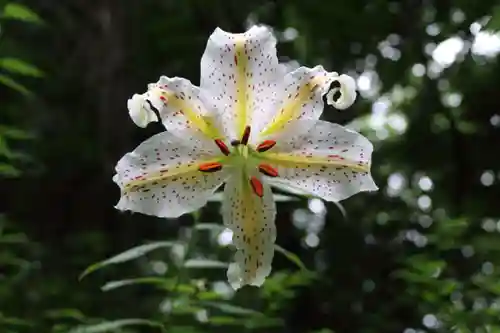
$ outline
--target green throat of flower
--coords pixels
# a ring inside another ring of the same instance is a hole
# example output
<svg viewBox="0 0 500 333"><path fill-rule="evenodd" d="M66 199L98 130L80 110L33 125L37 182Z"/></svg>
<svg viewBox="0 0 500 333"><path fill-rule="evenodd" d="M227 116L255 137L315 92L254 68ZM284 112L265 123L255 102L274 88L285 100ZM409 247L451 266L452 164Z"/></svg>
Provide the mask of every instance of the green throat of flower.
<svg viewBox="0 0 500 333"><path fill-rule="evenodd" d="M214 172L219 171L224 167L233 168L242 174L240 175L248 180L255 194L260 197L264 196L262 181L256 175L256 171L270 177L277 177L278 173L277 169L270 165L263 162L262 153L274 147L277 143L272 140L265 140L254 148L248 145L251 130L248 125L244 131L240 140L231 141L231 147L230 149L222 139L216 139L215 143L218 147L225 157L216 162L211 162L200 165L199 170L203 172Z"/></svg>

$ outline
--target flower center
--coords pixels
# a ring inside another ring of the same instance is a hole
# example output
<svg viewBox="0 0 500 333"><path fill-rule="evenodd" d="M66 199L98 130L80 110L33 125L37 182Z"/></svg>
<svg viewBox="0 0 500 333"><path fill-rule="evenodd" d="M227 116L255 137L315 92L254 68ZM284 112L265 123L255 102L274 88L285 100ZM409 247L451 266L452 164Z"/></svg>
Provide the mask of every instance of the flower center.
<svg viewBox="0 0 500 333"><path fill-rule="evenodd" d="M255 170L264 175L271 177L278 177L278 170L269 164L262 163L259 154L273 148L277 143L272 140L265 140L254 148L248 146L251 130L250 126L247 126L244 131L240 140L235 140L231 142L231 147L230 149L222 139L215 139L214 141L218 148L226 157L217 162L210 162L199 165L199 171L204 172L215 172L221 170L225 166L237 168L243 172L243 174L248 180L255 194L261 198L263 195L263 187L260 178L255 176Z"/></svg>

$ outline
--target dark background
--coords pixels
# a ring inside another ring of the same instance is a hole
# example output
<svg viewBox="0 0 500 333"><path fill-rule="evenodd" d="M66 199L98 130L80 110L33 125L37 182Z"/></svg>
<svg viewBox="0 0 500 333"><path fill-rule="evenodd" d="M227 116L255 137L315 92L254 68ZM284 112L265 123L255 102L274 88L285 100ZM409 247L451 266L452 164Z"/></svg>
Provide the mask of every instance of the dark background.
<svg viewBox="0 0 500 333"><path fill-rule="evenodd" d="M500 28L500 7L497 1L403 0L399 1L331 0L246 1L226 0L100 0L33 0L16 2L0 1L0 118L0 333L67 332L80 325L91 325L77 332L263 332L411 333L424 332L500 332L500 130L500 36L492 33ZM219 202L212 202L196 216L187 215L172 221L115 211L120 192L111 179L117 159L162 128L156 124L140 130L129 120L126 102L133 93L142 92L161 75L185 77L198 84L200 59L209 35L218 26L227 31L242 32L252 23L270 24L279 38L278 52L282 61L310 66L322 64L328 69L356 77L361 97L346 112L325 108L324 118L357 129L374 141L373 175L381 191L374 193L361 193L337 205L306 198L278 202L278 245L294 254L276 254L272 274L261 289L246 287L233 295L227 288L224 264L230 260L232 251L221 244ZM121 264L105 265L79 281L78 276L92 264L151 241L177 241L176 246L162 246L140 257L137 249L120 258ZM130 285L111 284L99 289L108 282L129 279Z"/></svg>

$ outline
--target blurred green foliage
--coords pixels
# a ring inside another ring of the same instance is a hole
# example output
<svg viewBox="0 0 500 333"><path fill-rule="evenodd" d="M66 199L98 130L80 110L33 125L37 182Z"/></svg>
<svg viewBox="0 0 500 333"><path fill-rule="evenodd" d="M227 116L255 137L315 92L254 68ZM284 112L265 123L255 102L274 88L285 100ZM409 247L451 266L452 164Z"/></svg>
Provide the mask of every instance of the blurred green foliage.
<svg viewBox="0 0 500 333"><path fill-rule="evenodd" d="M500 63L500 8L496 0L474 1L319 1L154 0L134 1L27 0L18 2L0 1L0 93L2 104L0 112L0 253L0 333L62 332L292 332L341 333L500 332L500 159L497 149L500 139ZM351 109L341 112L326 108L324 118L359 130L374 142L373 170L380 192L356 195L339 205L301 197L278 197L278 243L272 275L260 289L247 287L234 294L226 283L225 270L233 252L224 245L217 198L199 213L167 221L144 216L118 213L113 207L119 194L111 180L115 162L144 139L162 129L154 124L143 131L134 127L126 111L126 99L163 75L186 77L196 84L199 79L199 61L208 37L216 26L238 33L254 22L272 26L279 38L279 56L293 67L292 59L309 66L321 63L328 69L356 76L361 96Z"/></svg>

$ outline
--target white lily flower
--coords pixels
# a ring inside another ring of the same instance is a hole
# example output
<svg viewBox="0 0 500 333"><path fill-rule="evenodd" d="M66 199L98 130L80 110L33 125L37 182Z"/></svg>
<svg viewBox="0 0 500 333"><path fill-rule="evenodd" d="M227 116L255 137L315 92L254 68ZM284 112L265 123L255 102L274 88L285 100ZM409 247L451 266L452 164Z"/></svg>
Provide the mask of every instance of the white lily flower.
<svg viewBox="0 0 500 333"><path fill-rule="evenodd" d="M323 99L333 81L341 79L336 73L329 73L320 66L312 68L302 67L285 74L278 63L275 38L267 28L255 26L245 33L233 34L216 29L210 38L201 61L201 87L195 87L186 79L161 77L158 83L150 85L147 98L158 111L162 122L167 130L150 138L122 158L117 165L114 180L121 188L121 197L116 207L121 210L129 210L159 217L175 217L201 208L219 187L225 183L222 207L224 225L233 231L233 242L237 250L234 261L228 269L228 279L235 290L244 285L260 286L270 273L276 235L275 220L276 210L270 186L283 186L306 192L330 201L340 201L360 191L378 190L370 174L372 144L361 135L335 124L318 120L324 108Z"/></svg>
<svg viewBox="0 0 500 333"><path fill-rule="evenodd" d="M356 84L354 79L348 75L342 74L332 82L331 89L327 94L327 104L331 105L340 110L343 110L351 106L354 102L356 98Z"/></svg>
<svg viewBox="0 0 500 333"><path fill-rule="evenodd" d="M158 120L156 115L149 107L146 102L147 97L148 93L140 95L141 94L134 94L131 99L128 100L127 106L129 110L129 115L134 123L138 126L144 128L150 123Z"/></svg>

